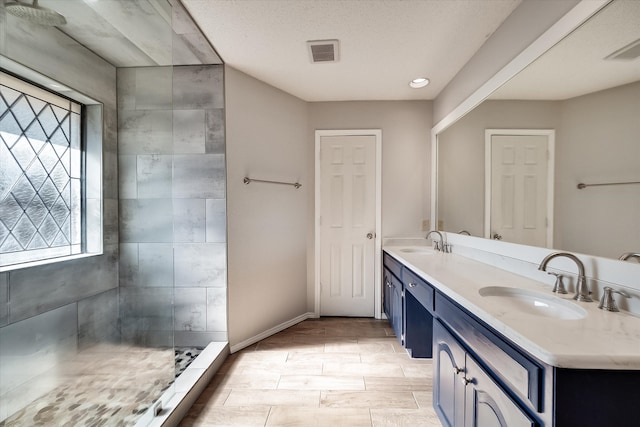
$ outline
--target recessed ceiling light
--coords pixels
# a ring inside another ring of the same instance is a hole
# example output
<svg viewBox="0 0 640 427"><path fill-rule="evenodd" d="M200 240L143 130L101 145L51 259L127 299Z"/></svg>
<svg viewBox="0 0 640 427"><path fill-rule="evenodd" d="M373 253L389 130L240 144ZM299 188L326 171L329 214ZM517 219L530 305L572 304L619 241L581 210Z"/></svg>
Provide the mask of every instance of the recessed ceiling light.
<svg viewBox="0 0 640 427"><path fill-rule="evenodd" d="M421 88L427 86L429 83L429 79L422 77L421 78L417 78L412 80L409 84L410 87L415 88Z"/></svg>

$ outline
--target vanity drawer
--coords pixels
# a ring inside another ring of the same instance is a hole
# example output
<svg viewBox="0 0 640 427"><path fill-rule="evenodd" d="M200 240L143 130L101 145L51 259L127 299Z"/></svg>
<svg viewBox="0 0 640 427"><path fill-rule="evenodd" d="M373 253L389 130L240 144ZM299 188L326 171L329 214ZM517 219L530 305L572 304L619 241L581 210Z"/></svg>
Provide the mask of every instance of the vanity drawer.
<svg viewBox="0 0 640 427"><path fill-rule="evenodd" d="M434 296L435 292L433 287L427 283L427 282L405 267L403 270L402 277L406 293L406 291L410 292L430 313L434 313Z"/></svg>
<svg viewBox="0 0 640 427"><path fill-rule="evenodd" d="M383 263L384 267L391 271L399 280L402 276L402 264L390 255L385 252L383 254Z"/></svg>
<svg viewBox="0 0 640 427"><path fill-rule="evenodd" d="M435 301L436 315L453 330L469 349L486 367L496 379L500 383L517 394L524 400L529 402L536 411L543 412L542 401L544 369L530 357L508 343L498 334L486 326L442 294L436 293Z"/></svg>

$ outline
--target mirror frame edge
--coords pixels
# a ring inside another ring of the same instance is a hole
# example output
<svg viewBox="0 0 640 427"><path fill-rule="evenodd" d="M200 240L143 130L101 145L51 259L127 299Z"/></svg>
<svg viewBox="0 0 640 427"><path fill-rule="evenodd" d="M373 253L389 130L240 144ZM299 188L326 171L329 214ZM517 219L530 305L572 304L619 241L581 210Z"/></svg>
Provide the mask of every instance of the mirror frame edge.
<svg viewBox="0 0 640 427"><path fill-rule="evenodd" d="M554 46L612 1L613 0L582 0L578 4L544 32L526 48L504 66L436 124L431 128L431 229L438 230L438 134L447 129L480 104L499 88Z"/></svg>

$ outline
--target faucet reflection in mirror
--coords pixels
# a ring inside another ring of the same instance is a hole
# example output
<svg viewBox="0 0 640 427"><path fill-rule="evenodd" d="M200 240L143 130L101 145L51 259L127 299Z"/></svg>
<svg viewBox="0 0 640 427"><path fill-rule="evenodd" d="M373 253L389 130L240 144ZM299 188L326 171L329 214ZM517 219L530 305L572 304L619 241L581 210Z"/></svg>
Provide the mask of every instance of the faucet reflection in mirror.
<svg viewBox="0 0 640 427"><path fill-rule="evenodd" d="M433 246L436 251L445 252L445 253L450 252L450 245L446 244L444 240L443 236L439 231L435 230L430 230L425 237L425 239L429 239L429 238L433 233L437 234L440 238L440 240L439 241L435 240L432 238Z"/></svg>
<svg viewBox="0 0 640 427"><path fill-rule="evenodd" d="M640 263L640 253L630 252L625 252L627 253L623 253L619 258L619 260L625 261L629 261L633 259Z"/></svg>

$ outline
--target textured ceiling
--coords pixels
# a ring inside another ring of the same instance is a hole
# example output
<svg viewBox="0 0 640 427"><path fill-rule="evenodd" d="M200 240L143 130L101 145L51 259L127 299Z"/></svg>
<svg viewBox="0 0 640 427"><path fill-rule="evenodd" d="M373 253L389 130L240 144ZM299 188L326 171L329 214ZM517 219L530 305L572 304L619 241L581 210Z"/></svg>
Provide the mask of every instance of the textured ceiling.
<svg viewBox="0 0 640 427"><path fill-rule="evenodd" d="M517 6L522 0L246 0L181 0L226 64L307 101L434 99L446 85ZM311 64L305 42L318 39L338 39L340 43L340 59L338 63ZM409 89L408 82L418 76L428 77L432 83L423 89Z"/></svg>

